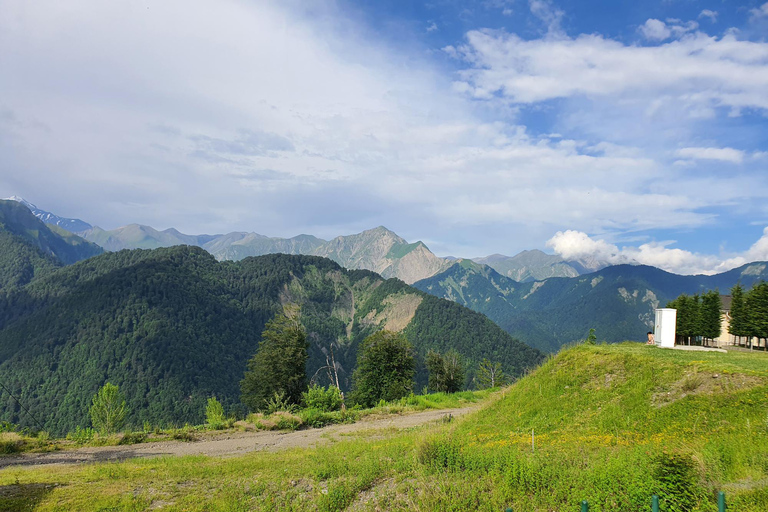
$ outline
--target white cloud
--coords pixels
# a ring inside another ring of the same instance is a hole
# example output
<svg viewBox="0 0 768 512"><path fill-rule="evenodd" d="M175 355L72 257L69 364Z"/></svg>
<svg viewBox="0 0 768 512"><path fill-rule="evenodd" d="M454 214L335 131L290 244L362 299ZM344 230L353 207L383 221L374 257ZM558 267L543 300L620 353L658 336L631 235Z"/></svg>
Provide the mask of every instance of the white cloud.
<svg viewBox="0 0 768 512"><path fill-rule="evenodd" d="M547 27L548 35L554 35L561 34L561 23L564 16L564 11L554 6L553 2L550 0L529 0L529 5L531 13L543 22Z"/></svg>
<svg viewBox="0 0 768 512"><path fill-rule="evenodd" d="M653 266L678 274L705 274L709 275L724 272L753 261L768 261L768 227L765 227L761 238L743 253L717 256L690 252L682 249L668 247L672 242L654 242L643 244L637 247L631 246L619 247L600 239L596 240L579 231L570 230L556 233L546 244L557 254L567 260L594 258L612 264L636 263Z"/></svg>
<svg viewBox="0 0 768 512"><path fill-rule="evenodd" d="M760 19L768 17L768 1L757 8L754 8L749 11L753 20Z"/></svg>
<svg viewBox="0 0 768 512"><path fill-rule="evenodd" d="M768 43L739 40L730 33L718 39L699 32L656 46L632 46L594 34L566 37L525 40L516 35L500 31L477 30L468 32L466 44L456 48L457 54L463 56L469 66L458 75L471 95L480 99L500 96L514 103L535 103L558 98L585 97L594 99L641 100L649 105L654 99L665 98L696 108L725 106L733 109L750 108L768 111ZM662 31L656 34L660 37L666 33Z"/></svg>
<svg viewBox="0 0 768 512"><path fill-rule="evenodd" d="M434 22L432 22L427 26L426 31L428 32L432 32L438 30L438 27L436 23Z"/></svg>
<svg viewBox="0 0 768 512"><path fill-rule="evenodd" d="M671 36L672 32L666 25L664 22L657 19L648 19L645 23L638 28L638 29L645 38L652 41L663 41Z"/></svg>
<svg viewBox="0 0 768 512"><path fill-rule="evenodd" d="M707 9L703 9L705 10L702 10L698 17L699 18L705 18L703 17L709 18L712 23L715 23L717 20L718 12Z"/></svg>
<svg viewBox="0 0 768 512"><path fill-rule="evenodd" d="M676 155L683 158L715 160L736 163L742 163L744 159L744 152L733 148L690 147L682 148L676 151Z"/></svg>

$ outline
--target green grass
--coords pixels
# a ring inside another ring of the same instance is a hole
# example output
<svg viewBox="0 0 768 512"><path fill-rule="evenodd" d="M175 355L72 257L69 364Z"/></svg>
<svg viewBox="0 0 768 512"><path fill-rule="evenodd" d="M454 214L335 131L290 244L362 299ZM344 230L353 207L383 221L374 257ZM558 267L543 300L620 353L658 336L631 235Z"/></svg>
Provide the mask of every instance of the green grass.
<svg viewBox="0 0 768 512"><path fill-rule="evenodd" d="M321 448L269 453L253 453L237 458L218 459L201 457L155 459L75 467L11 468L0 471L0 509L25 506L29 510L141 510L162 506L162 510L420 510L555 511L578 510L581 500L588 499L591 511L649 511L651 494L661 495L661 511L716 511L716 491L725 490L730 510L749 512L768 511L768 358L765 354L677 352L632 344L573 347L548 360L543 366L500 393L487 394L478 412L450 423L434 424L397 433L368 432ZM462 403L460 398L431 396L405 398L426 407L428 402ZM402 406L398 403L382 406L381 411ZM531 430L535 435L535 451L531 445Z"/></svg>

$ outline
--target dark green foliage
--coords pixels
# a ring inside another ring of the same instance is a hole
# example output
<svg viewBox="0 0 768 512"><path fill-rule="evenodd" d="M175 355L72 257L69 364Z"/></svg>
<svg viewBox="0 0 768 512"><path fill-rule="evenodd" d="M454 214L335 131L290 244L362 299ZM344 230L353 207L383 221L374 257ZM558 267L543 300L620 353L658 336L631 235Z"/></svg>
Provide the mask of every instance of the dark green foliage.
<svg viewBox="0 0 768 512"><path fill-rule="evenodd" d="M431 391L437 392L454 393L462 390L464 386L465 375L464 370L464 363L460 354L454 350L450 350L445 355L432 350L428 352L426 359L426 364L429 375L428 386Z"/></svg>
<svg viewBox="0 0 768 512"><path fill-rule="evenodd" d="M702 298L700 319L701 327L701 335L705 338L711 340L717 338L721 335L722 307L719 290L712 290L705 293Z"/></svg>
<svg viewBox="0 0 768 512"><path fill-rule="evenodd" d="M409 340L414 340L418 359L423 360L430 349L440 352L454 350L461 354L468 368L473 369L484 357L500 362L512 377L517 377L543 360L543 354L505 333L495 324L482 314L470 312L458 304L426 295L423 300L410 324L403 332ZM419 365L417 369L416 383L418 389L427 384L427 375L425 366ZM470 381L474 375L472 371L468 376Z"/></svg>
<svg viewBox="0 0 768 512"><path fill-rule="evenodd" d="M589 333L585 341L588 344L594 345L597 341L597 339L594 328L590 328Z"/></svg>
<svg viewBox="0 0 768 512"><path fill-rule="evenodd" d="M754 285L747 295L746 300L747 322L749 335L762 339L768 338L768 283L763 281Z"/></svg>
<svg viewBox="0 0 768 512"><path fill-rule="evenodd" d="M360 341L380 327L364 319L366 315L405 294L423 295L396 279L386 281L370 271L345 271L328 259L308 256L268 255L235 262L218 262L201 248L180 247L107 253L38 277L23 287L0 291L0 373L6 386L52 434L60 435L89 424L88 411L92 397L106 380L119 386L127 401L127 426L139 426L146 422L156 426L203 423L208 398L215 395L228 412L242 413L239 384L267 321L281 310L285 301L301 304L301 317L309 343L307 373L313 376L327 361L332 343L342 390L348 389ZM430 348L442 351L454 348L471 362L486 357L501 361L514 377L539 362L542 354L514 340L486 318L453 303L425 295L406 331L418 354L425 355ZM0 419L29 426L36 424L4 391L0 395Z"/></svg>
<svg viewBox="0 0 768 512"><path fill-rule="evenodd" d="M667 304L667 308L676 309L676 333L677 341L690 344L692 339L702 334L701 325L701 302L698 295L690 296L684 294Z"/></svg>
<svg viewBox="0 0 768 512"><path fill-rule="evenodd" d="M401 334L383 330L365 338L362 343L358 352L357 365L353 375L354 388L351 397L352 401L366 407L372 407L381 400L389 401L398 399L409 394L413 389L414 364L413 349L408 340Z"/></svg>
<svg viewBox="0 0 768 512"><path fill-rule="evenodd" d="M748 328L748 320L743 287L738 282L731 290L732 298L731 303L729 329L729 333L738 337L744 337L749 335Z"/></svg>
<svg viewBox="0 0 768 512"><path fill-rule="evenodd" d="M300 403L302 393L306 388L306 377L307 347L306 334L297 316L289 317L281 312L267 323L262 335L256 353L248 362L248 368L240 384L242 402L252 410L264 410L268 399L276 394L281 394L291 405Z"/></svg>

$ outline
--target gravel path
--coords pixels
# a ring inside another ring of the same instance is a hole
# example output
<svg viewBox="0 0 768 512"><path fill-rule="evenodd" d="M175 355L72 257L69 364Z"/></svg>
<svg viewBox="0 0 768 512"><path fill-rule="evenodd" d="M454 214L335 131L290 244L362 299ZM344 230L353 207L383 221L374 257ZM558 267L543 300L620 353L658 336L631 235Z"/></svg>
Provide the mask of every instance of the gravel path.
<svg viewBox="0 0 768 512"><path fill-rule="evenodd" d="M108 461L119 461L138 457L143 458L165 456L203 455L216 457L241 455L253 451L274 451L302 447L309 447L338 441L338 437L361 431L399 430L442 420L450 415L457 417L473 411L477 405L464 408L445 410L432 410L400 415L390 415L383 417L367 417L353 424L332 425L322 428L301 430L292 432L278 431L236 432L226 433L195 442L170 441L156 442L122 446L90 447L46 453L27 453L19 455L0 457L0 468L54 464L79 464Z"/></svg>

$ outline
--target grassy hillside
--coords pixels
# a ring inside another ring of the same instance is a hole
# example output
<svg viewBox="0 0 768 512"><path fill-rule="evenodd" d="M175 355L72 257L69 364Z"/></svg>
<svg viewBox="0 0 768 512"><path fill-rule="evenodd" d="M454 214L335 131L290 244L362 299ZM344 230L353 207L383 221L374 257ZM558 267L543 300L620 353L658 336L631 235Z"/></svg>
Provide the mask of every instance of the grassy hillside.
<svg viewBox="0 0 768 512"><path fill-rule="evenodd" d="M264 324L288 303L301 305L301 316L310 344L307 375L319 375L321 384L327 384L326 372L319 372L333 344L342 387L348 389L359 344L366 336L382 328L406 332L420 360L430 348L444 351L454 347L467 358L470 372L484 356L502 363L505 371L515 377L540 361L542 354L512 338L485 317L453 303L429 296L395 280L386 280L369 271L347 271L328 259L309 256L270 255L233 262L220 262L199 247L179 247L109 253L52 272L9 294L0 294L0 374L3 382L47 429L58 435L89 423L87 411L92 396L107 380L119 386L128 399L130 425L201 423L207 397L215 395L230 409L239 405L239 387L248 359L256 352ZM0 419L32 426L34 422L7 393L0 395ZM426 384L426 374L420 371L416 389Z"/></svg>
<svg viewBox="0 0 768 512"><path fill-rule="evenodd" d="M591 511L632 512L650 509L650 495L661 496L661 511L716 511L716 491L725 490L730 511L763 512L768 509L768 361L766 354L677 352L632 344L604 346L580 346L563 351L467 418L397 434L377 432L322 448L272 453L256 453L233 459L192 458L149 460L75 468L7 469L0 471L0 504L30 510L139 510L162 505L165 510L463 510L548 512L578 510L581 500L589 500ZM535 451L531 445L531 430L535 432Z"/></svg>

